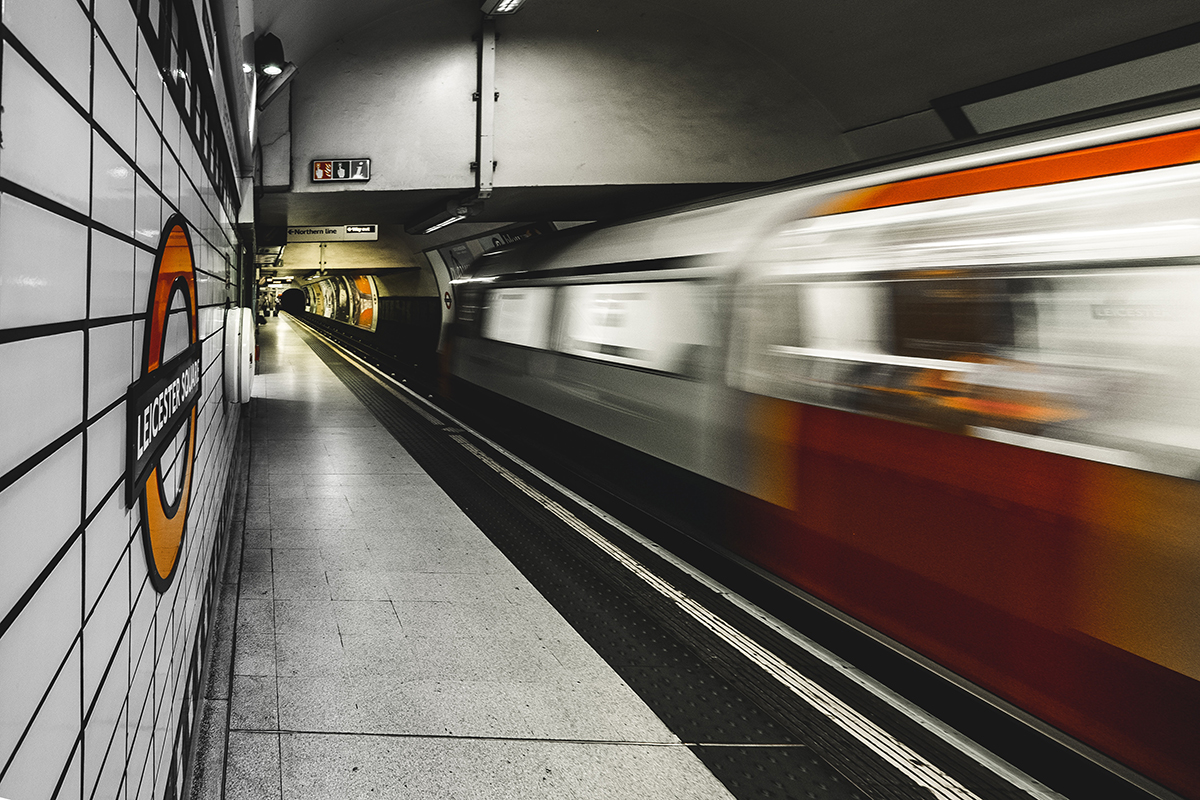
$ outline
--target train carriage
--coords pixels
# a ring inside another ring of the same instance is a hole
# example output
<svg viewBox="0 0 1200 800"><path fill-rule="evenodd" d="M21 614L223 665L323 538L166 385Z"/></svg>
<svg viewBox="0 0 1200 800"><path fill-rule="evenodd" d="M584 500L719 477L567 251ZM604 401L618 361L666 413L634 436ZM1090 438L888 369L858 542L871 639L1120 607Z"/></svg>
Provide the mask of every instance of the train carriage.
<svg viewBox="0 0 1200 800"><path fill-rule="evenodd" d="M736 510L719 543L1017 708L1178 793L1200 795L1200 428L1200 114L1183 114L732 200L487 254L457 284L459 311L450 369L457 377L729 487Z"/></svg>

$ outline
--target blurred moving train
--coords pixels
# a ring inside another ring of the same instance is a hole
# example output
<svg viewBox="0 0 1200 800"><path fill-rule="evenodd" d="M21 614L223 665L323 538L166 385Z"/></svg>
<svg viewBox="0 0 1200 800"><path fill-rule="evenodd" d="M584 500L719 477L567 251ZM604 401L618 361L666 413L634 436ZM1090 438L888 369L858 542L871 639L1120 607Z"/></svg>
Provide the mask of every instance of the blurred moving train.
<svg viewBox="0 0 1200 800"><path fill-rule="evenodd" d="M711 203L621 224L586 228L484 254L455 285L458 311L447 362L453 376L729 487L740 503L719 543L926 657L1175 792L1200 798L1200 281L1200 113L1186 113Z"/></svg>

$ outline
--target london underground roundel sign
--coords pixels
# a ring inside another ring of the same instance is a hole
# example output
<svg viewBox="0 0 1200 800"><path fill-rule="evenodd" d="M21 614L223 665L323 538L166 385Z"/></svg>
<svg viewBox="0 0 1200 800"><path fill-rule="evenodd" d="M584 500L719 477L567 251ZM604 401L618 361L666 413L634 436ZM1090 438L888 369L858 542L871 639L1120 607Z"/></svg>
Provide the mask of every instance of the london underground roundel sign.
<svg viewBox="0 0 1200 800"><path fill-rule="evenodd" d="M190 238L185 220L176 214L166 222L161 238L148 298L141 376L128 390L126 489L128 506L140 505L144 546L151 582L159 592L167 590L173 578L184 538L193 485L197 439L198 403L201 387L201 356L198 332L196 281Z"/></svg>

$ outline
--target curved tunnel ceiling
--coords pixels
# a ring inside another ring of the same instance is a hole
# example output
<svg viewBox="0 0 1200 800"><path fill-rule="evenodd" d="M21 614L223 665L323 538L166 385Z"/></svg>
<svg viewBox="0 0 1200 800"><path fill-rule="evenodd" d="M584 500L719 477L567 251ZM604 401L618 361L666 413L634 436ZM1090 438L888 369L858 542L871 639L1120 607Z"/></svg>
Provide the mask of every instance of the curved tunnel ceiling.
<svg viewBox="0 0 1200 800"><path fill-rule="evenodd" d="M497 192L485 220L578 219L680 199L686 195L785 177L953 138L930 108L932 100L1200 22L1200 6L1178 0L1010 0L1003 3L965 3L960 0L852 0L837 3L778 0L691 0L687 2L529 0L518 14L498 20L497 87L509 91L509 117L497 117L497 138L506 137L507 153L496 155L513 179L507 186L498 171ZM365 42L445 37L447 26L462 31L462 51L474 53L469 36L480 20L477 0L255 0L255 30L279 35L298 72L291 86L293 167L306 164L305 141L321 139L315 125L305 131L294 117L313 112L301 100L337 83L339 70L388 83L390 75L371 75L375 50L362 51ZM436 180L378 183L371 191L311 192L291 181L262 204L267 224L336 223L372 210L395 222L472 185L460 129L457 135L415 137L414 157L424 164L446 157L456 167ZM561 71L574 65L585 78L616 69L616 79L587 81L577 95L528 100L539 80L533 69ZM591 140L585 156L570 149L572 123L593 133L603 124L608 149ZM528 57L507 68L503 58L524 48ZM625 93L631 98L629 114L620 113L623 98L602 96ZM588 118L591 103L603 111L604 120ZM789 136L803 144L786 153Z"/></svg>

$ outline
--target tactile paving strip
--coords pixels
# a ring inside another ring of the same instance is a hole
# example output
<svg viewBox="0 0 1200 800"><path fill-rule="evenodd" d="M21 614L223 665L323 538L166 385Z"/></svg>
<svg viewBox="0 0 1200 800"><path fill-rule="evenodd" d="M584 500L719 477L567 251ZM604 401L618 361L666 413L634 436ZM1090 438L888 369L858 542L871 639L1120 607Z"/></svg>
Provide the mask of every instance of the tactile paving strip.
<svg viewBox="0 0 1200 800"><path fill-rule="evenodd" d="M647 591L571 533L563 534L563 522L519 493L480 462L312 336L302 334L317 353L490 538L684 742L694 743L694 751L737 797L928 798L930 793L909 781L820 714L780 690L775 682L683 615L670 602ZM1028 797L952 753L943 752L935 759L982 798ZM914 723L892 719L888 727L917 728L906 732L936 750L938 745ZM897 717L895 710L873 708L872 715ZM670 577L682 586L691 580L680 574Z"/></svg>

